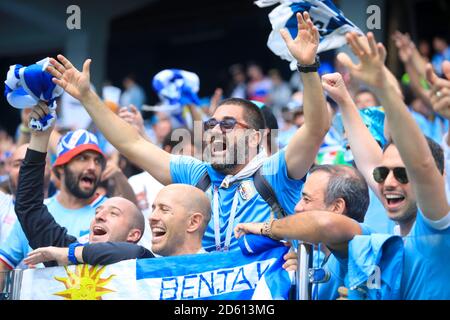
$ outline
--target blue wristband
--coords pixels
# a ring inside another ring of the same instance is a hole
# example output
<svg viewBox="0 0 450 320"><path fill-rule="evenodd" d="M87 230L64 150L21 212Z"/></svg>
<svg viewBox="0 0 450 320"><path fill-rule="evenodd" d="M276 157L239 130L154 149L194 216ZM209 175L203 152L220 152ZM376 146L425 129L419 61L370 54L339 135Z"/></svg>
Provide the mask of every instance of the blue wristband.
<svg viewBox="0 0 450 320"><path fill-rule="evenodd" d="M68 248L68 259L71 263L76 264L78 264L78 261L75 256L75 248L79 246L84 246L84 244L76 242L75 243L71 243Z"/></svg>

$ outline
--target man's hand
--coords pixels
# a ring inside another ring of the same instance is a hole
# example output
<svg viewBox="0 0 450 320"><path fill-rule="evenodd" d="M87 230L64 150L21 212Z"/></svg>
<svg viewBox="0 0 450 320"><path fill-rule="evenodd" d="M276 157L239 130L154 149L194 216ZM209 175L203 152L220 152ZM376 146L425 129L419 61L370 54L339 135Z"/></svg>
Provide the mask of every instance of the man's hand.
<svg viewBox="0 0 450 320"><path fill-rule="evenodd" d="M62 87L65 91L76 99L82 101L87 95L90 91L90 67L91 59L87 59L84 63L82 72L78 71L71 63L69 60L62 55L57 55L58 60L51 58L50 61L51 65L48 66L46 70L56 78L52 79L54 83Z"/></svg>
<svg viewBox="0 0 450 320"><path fill-rule="evenodd" d="M298 29L298 33L295 39L292 39L291 35L287 29L283 29L280 31L281 35L287 46L289 51L299 64L309 65L314 63L319 43L319 33L317 27L314 26L310 18L309 14L305 11L302 17L302 13L297 13Z"/></svg>
<svg viewBox="0 0 450 320"><path fill-rule="evenodd" d="M109 160L106 165L101 177L101 181L104 181L114 177L118 174L122 173L121 169L119 167L114 161L110 160Z"/></svg>
<svg viewBox="0 0 450 320"><path fill-rule="evenodd" d="M289 251L288 253L283 256L283 258L285 261L285 262L282 267L287 271L296 271L298 266L297 253L293 251Z"/></svg>
<svg viewBox="0 0 450 320"><path fill-rule="evenodd" d="M344 53L340 53L337 57L339 62L349 69L351 76L371 87L374 89L382 88L390 83L384 65L386 57L386 51L382 43L376 43L373 33L369 32L366 37L364 36L359 36L354 32L346 33L346 38L354 54L359 58L360 62L358 65L354 64L348 55Z"/></svg>
<svg viewBox="0 0 450 320"><path fill-rule="evenodd" d="M24 259L24 263L28 265L35 265L41 263L52 261L56 261L60 265L69 265L68 258L68 248L52 247L47 247L39 248L29 253L27 257Z"/></svg>
<svg viewBox="0 0 450 320"><path fill-rule="evenodd" d="M401 32L397 31L392 35L392 38L398 50L398 54L401 61L405 64L410 63L412 59L413 55L413 51L415 47L414 43L412 42L408 33L402 34Z"/></svg>
<svg viewBox="0 0 450 320"><path fill-rule="evenodd" d="M338 296L337 300L348 300L348 288L342 286L338 288L339 298Z"/></svg>
<svg viewBox="0 0 450 320"><path fill-rule="evenodd" d="M324 89L333 100L340 105L348 99L352 99L347 89L344 81L340 73L333 73L331 74L326 74L322 76L322 85Z"/></svg>
<svg viewBox="0 0 450 320"><path fill-rule="evenodd" d="M241 223L236 226L234 231L236 239L237 239L246 234L251 234L262 235L261 231L263 227L264 223Z"/></svg>
<svg viewBox="0 0 450 320"><path fill-rule="evenodd" d="M431 64L427 64L426 71L427 79L431 85L431 89L429 93L430 97L430 101L432 106L435 111L447 119L450 119L450 61L445 61L442 66L446 78L439 78L434 72Z"/></svg>

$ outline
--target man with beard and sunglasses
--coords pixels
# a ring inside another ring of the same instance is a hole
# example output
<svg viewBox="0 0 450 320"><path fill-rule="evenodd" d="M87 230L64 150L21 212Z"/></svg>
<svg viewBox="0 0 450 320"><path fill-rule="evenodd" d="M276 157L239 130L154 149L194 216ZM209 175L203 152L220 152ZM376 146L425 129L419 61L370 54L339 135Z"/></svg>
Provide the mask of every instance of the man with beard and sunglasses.
<svg viewBox="0 0 450 320"><path fill-rule="evenodd" d="M214 113L212 118L205 123L206 163L191 157L170 155L140 136L137 130L109 110L89 86L91 60L85 60L82 72L78 71L64 56L58 54L58 60L51 59L52 66L47 69L54 77L53 81L82 103L97 126L105 136L122 154L147 171L164 185L172 183L183 183L197 186L207 171L210 181L207 191L213 208L213 216L206 230L202 243L206 250L233 250L239 247L232 232L238 222L267 221L275 211L256 190L254 182L254 174L259 170L265 181L275 192L279 208L288 213L293 213L295 205L299 200L303 179L313 163L322 141L330 126L330 122L319 76L317 72L319 63L316 55L319 43L319 32L310 19L309 13L297 14L299 32L294 40L287 30L282 30L281 34L289 50L298 62L298 68L304 84L304 110L305 124L299 129L285 149L268 158L260 147L263 136L264 120L258 107L244 99L231 99L223 101Z"/></svg>
<svg viewBox="0 0 450 320"><path fill-rule="evenodd" d="M96 137L91 133L85 130L81 129L69 132L61 138L57 148L57 157L52 169L61 181L61 188L55 196L46 199L45 203L52 214L57 223L64 227L81 242L87 242L91 221L95 214L95 209L105 201L106 197L96 194L96 190L105 166L105 158L98 145ZM0 248L0 268L6 270L16 268L31 249L27 239L19 222L16 222L9 236ZM35 107L32 114L33 118L40 118L43 111Z"/></svg>
<svg viewBox="0 0 450 320"><path fill-rule="evenodd" d="M401 299L409 300L450 299L450 270L445 264L450 258L450 207L447 201L444 178L444 159L443 152L439 145L424 136L415 122L396 87L391 80L393 76L384 65L386 54L384 46L380 43L376 43L372 33L368 33L367 37L359 37L352 32L346 36L354 54L361 60L356 66L346 54L340 54L337 59L349 69L352 77L361 81L375 93L386 113L386 119L393 142L387 144L382 150L357 114L355 106L340 76L336 75L332 78L324 79L324 87L341 106L348 109L347 116L343 118L345 127L356 164L370 186L377 194L384 207L389 218L397 223L396 233L402 237L404 243L403 266L401 280L400 293Z"/></svg>

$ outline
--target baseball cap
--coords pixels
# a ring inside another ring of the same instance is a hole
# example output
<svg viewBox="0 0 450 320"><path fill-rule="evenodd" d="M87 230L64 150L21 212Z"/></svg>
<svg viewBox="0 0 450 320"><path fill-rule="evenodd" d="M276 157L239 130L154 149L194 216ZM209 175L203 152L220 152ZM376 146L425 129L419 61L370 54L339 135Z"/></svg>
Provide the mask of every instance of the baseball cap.
<svg viewBox="0 0 450 320"><path fill-rule="evenodd" d="M64 165L70 161L76 156L85 151L94 151L100 153L104 158L105 156L99 146L98 141L96 136L88 131L83 129L77 129L79 130L71 131L67 132L60 140L57 147L57 157L54 166Z"/></svg>

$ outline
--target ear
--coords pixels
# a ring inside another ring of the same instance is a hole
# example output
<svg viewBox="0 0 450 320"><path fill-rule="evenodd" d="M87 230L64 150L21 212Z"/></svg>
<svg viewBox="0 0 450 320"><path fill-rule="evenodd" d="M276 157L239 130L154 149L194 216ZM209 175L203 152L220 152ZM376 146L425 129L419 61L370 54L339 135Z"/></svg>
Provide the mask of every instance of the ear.
<svg viewBox="0 0 450 320"><path fill-rule="evenodd" d="M202 226L204 218L202 214L198 212L191 214L187 228L186 232L192 233L196 231Z"/></svg>
<svg viewBox="0 0 450 320"><path fill-rule="evenodd" d="M127 239L126 241L132 243L136 243L141 239L142 235L142 234L141 230L137 229L131 229L128 234Z"/></svg>
<svg viewBox="0 0 450 320"><path fill-rule="evenodd" d="M335 213L340 214L344 214L346 209L345 202L343 198L339 198L335 200L332 205L332 211Z"/></svg>
<svg viewBox="0 0 450 320"><path fill-rule="evenodd" d="M255 148L260 144L262 143L263 137L265 135L267 135L268 134L264 131L266 130L255 130L251 135L249 138L249 147Z"/></svg>

